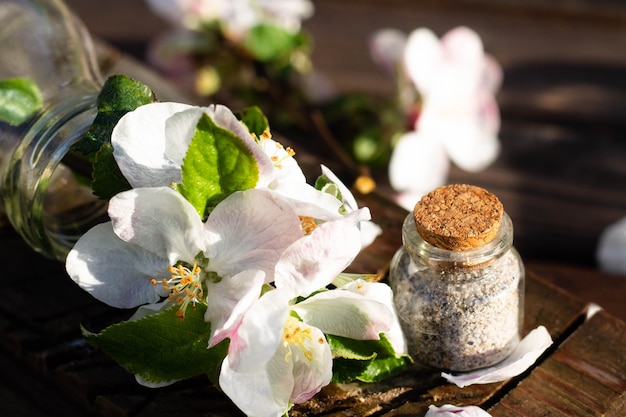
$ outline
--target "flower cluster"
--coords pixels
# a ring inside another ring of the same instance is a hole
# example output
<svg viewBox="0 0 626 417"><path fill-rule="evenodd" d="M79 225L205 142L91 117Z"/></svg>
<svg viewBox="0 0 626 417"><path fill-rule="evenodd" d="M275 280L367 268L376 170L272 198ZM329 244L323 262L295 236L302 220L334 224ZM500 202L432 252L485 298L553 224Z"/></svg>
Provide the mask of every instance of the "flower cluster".
<svg viewBox="0 0 626 417"><path fill-rule="evenodd" d="M409 364L388 285L343 273L362 248L376 236L365 236L360 226L371 219L368 208L359 208L351 193L327 167L314 186L308 184L291 151L272 139L266 120L257 109L242 113L240 120L226 106L199 107L176 103L145 103L121 116L96 154L94 181L110 178L113 171L98 164L110 156L122 179L94 189L106 189L111 196L108 210L110 221L95 226L79 240L66 259L66 271L77 284L98 299L116 308L139 308L129 321L115 324L97 334L85 331L86 339L109 354L147 386L159 386L205 373L247 414L255 416L282 416L292 404L306 401L333 380L363 379L362 372L380 378ZM363 341L374 354L362 356L359 367L344 366L344 375L333 374L333 360L354 361L358 354L342 357L346 341ZM112 79L102 92L128 84L124 77ZM124 88L112 95L117 100L128 91Z"/></svg>
<svg viewBox="0 0 626 417"><path fill-rule="evenodd" d="M501 68L492 57L484 53L480 37L468 27L458 27L448 32L439 40L432 31L425 28L416 29L408 35L390 29L382 30L374 35L371 45L371 51L374 61L397 77L399 101L412 128L410 132L403 134L395 143L389 165L389 180L392 187L399 192L397 199L399 204L409 209L425 193L445 183L448 173L450 160L462 169L472 172L481 170L493 162L499 153L498 135L500 120L498 108L494 95L500 85L502 76Z"/></svg>

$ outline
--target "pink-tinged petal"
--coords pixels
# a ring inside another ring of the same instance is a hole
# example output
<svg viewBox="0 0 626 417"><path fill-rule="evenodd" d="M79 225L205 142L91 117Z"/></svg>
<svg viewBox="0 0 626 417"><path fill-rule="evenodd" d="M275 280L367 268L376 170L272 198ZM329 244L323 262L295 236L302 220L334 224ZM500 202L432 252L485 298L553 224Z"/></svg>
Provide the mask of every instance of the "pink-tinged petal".
<svg viewBox="0 0 626 417"><path fill-rule="evenodd" d="M228 355L230 366L236 372L254 372L265 367L276 351L282 339L282 334L289 312L288 305L289 301L288 294L280 290L271 290L262 295L247 311L237 329L236 333L231 336Z"/></svg>
<svg viewBox="0 0 626 417"><path fill-rule="evenodd" d="M245 313L260 296L263 283L266 275L261 271L255 270L247 270L228 278L223 279L217 283L207 282L207 308L204 320L211 323L211 337L208 344L211 347L230 336L235 332Z"/></svg>
<svg viewBox="0 0 626 417"><path fill-rule="evenodd" d="M468 406L460 407L446 404L439 407L430 405L425 417L491 417L491 415L477 406Z"/></svg>
<svg viewBox="0 0 626 417"><path fill-rule="evenodd" d="M400 324L393 299L393 291L387 284L379 282L370 282L359 279L343 286L342 289L356 293L366 298L374 300L383 304L391 311L393 318L393 323L390 329L385 332L397 355L407 353L406 341L402 330Z"/></svg>
<svg viewBox="0 0 626 417"><path fill-rule="evenodd" d="M359 252L361 248L361 238L359 228L351 221L338 220L321 224L309 235L302 237L285 250L276 265L275 274L275 284L277 288L286 288L291 292L292 297L305 296L331 283L333 279L349 265Z"/></svg>
<svg viewBox="0 0 626 417"><path fill-rule="evenodd" d="M404 53L404 62L405 68L409 77L413 82L422 95L429 95L432 86L436 85L439 74L441 63L443 59L443 52L439 40L433 32L425 28L421 28L413 31L408 37Z"/></svg>
<svg viewBox="0 0 626 417"><path fill-rule="evenodd" d="M165 134L166 121L170 116L193 106L177 103L151 103L140 107L133 111L123 116L113 130L111 137L111 141L114 151L114 157L122 172L133 188L144 187L166 186L181 181L180 165L175 164L166 157L165 152L166 143Z"/></svg>
<svg viewBox="0 0 626 417"><path fill-rule="evenodd" d="M109 205L109 212L115 232L122 240L139 246L153 253L168 259L171 266L181 260L192 264L196 255L204 249L204 231L202 222L192 205L178 193L168 187L158 187L156 188L137 188L118 194L111 199Z"/></svg>
<svg viewBox="0 0 626 417"><path fill-rule="evenodd" d="M379 334L389 331L394 321L393 313L385 304L362 296L351 291L336 289L319 293L303 301L292 306L305 323L318 328L325 333L360 340L379 340Z"/></svg>
<svg viewBox="0 0 626 417"><path fill-rule="evenodd" d="M407 35L398 30L392 29L383 29L375 32L371 37L369 43L369 49L372 60L380 67L390 74L395 75L402 60L407 39Z"/></svg>
<svg viewBox="0 0 626 417"><path fill-rule="evenodd" d="M271 281L276 263L285 249L302 236L301 223L296 213L281 197L273 193L258 189L251 189L234 193L222 202L213 210L205 224L207 248L205 255L210 260L209 269L215 272L223 278L234 275L244 270L253 269L263 270Z"/></svg>
<svg viewBox="0 0 626 417"><path fill-rule="evenodd" d="M168 260L138 246L123 241L116 236L110 222L96 225L80 238L68 255L66 261L66 269L70 277L82 288L100 301L117 308L132 308L147 303L155 303L166 293L160 285L153 285L150 280L154 279L159 280L168 276L167 268L169 264Z"/></svg>
<svg viewBox="0 0 626 417"><path fill-rule="evenodd" d="M449 161L448 156L442 143L437 135L429 135L421 131L404 134L394 148L389 165L389 180L395 191L408 191L417 198L411 202L410 208L412 208L422 196L437 187L444 184L447 178L449 169Z"/></svg>
<svg viewBox="0 0 626 417"><path fill-rule="evenodd" d="M483 47L482 40L474 30L462 26L453 29L444 34L441 39L441 44L444 54L444 58L451 65L459 67L468 67L479 66L483 56Z"/></svg>
<svg viewBox="0 0 626 417"><path fill-rule="evenodd" d="M473 384L484 384L503 381L521 374L534 364L547 348L551 346L552 342L550 335L545 327L539 326L528 334L517 346L510 356L500 363L491 367L472 372L457 375L453 375L443 372L441 375L449 381L460 387L464 387Z"/></svg>
<svg viewBox="0 0 626 417"><path fill-rule="evenodd" d="M298 185L290 183L289 187L282 187L277 190L284 198L298 215L312 217L312 218L327 221L341 219L343 216L340 211L342 202L330 194L316 189L312 186L308 184L304 184Z"/></svg>
<svg viewBox="0 0 626 417"><path fill-rule="evenodd" d="M332 355L330 347L326 341L324 334L317 328L309 326L304 323L300 323L303 332L308 332L309 337L305 338L301 346L289 346L291 354L290 358L293 364L293 390L290 396L291 402L296 404L304 402L311 398L321 390L321 388L329 384L332 377ZM285 357L275 357L274 360L285 361ZM277 379L281 375L275 375Z"/></svg>
<svg viewBox="0 0 626 417"><path fill-rule="evenodd" d="M491 55L485 54L483 58L483 71L480 84L479 86L479 90L484 92L494 94L500 87L502 82L503 76L503 71L500 65Z"/></svg>

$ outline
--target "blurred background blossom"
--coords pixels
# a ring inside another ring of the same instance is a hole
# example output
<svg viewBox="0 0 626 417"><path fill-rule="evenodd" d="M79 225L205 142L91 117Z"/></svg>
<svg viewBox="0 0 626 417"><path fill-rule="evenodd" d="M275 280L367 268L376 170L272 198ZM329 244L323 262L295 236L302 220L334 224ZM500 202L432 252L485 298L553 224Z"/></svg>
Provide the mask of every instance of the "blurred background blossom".
<svg viewBox="0 0 626 417"><path fill-rule="evenodd" d="M498 139L500 117L495 95L501 84L503 70L492 57L484 53L482 41L477 33L466 27L453 28L440 39L429 29L419 28L407 35L395 29L383 29L372 34L369 45L371 58L395 82L395 92L386 96L360 91L343 91L340 95L327 79L316 71L311 58L314 42L300 24L314 14L313 4L306 0L146 0L151 9L170 23L172 30L153 40L148 58L159 70L203 100L225 102L234 107L257 106L266 114L274 130L313 145L314 150L338 162L348 183L354 183L361 192L368 192L379 182L390 184L400 205L408 209L426 192L446 182L451 162L469 173L482 170L497 158L500 146Z"/></svg>
<svg viewBox="0 0 626 417"><path fill-rule="evenodd" d="M402 134L394 145L389 164L389 182L397 193L396 201L409 210L423 194L446 182L451 161L465 171L474 172L484 169L498 157L500 146L498 136L500 121L499 111L495 96L502 79L502 70L496 61L484 51L481 39L476 32L466 27L457 27L444 34L440 41L431 30L424 28L416 29L407 36L393 29L381 30L373 36L370 47L373 60L396 78L397 102L406 117L409 131Z"/></svg>

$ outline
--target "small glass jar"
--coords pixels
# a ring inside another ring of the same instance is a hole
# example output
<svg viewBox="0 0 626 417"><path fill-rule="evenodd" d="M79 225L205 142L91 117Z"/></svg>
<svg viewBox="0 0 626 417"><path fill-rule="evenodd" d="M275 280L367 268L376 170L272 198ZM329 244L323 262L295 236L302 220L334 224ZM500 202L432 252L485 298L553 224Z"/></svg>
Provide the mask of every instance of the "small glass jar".
<svg viewBox="0 0 626 417"><path fill-rule="evenodd" d="M88 164L79 160L71 161L70 147L80 139L90 126L97 112L96 100L102 84L89 35L61 0L1 0L0 7L0 80L25 79L33 83L41 97L41 107L20 121L0 121L0 215L6 215L15 229L32 248L51 258L63 260L77 239L92 226L106 218L106 202L95 198L84 179L90 176ZM12 106L11 96L5 95L0 105Z"/></svg>
<svg viewBox="0 0 626 417"><path fill-rule="evenodd" d="M403 245L393 257L389 276L390 284L394 291L394 301L407 341L410 354L420 363L448 371L467 371L492 365L506 358L519 343L523 319L525 273L521 258L512 245L513 237L512 222L494 195L479 187L456 184L438 188L420 200L414 211L406 217L402 228Z"/></svg>

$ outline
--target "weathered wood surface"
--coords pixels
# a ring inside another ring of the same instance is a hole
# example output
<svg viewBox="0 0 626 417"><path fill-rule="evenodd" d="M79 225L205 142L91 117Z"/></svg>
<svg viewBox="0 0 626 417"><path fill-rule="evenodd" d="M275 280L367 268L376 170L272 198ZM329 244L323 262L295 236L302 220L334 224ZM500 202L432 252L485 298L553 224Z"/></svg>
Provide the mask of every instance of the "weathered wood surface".
<svg viewBox="0 0 626 417"><path fill-rule="evenodd" d="M40 385L51 384L63 393L56 401L75 402L94 414L128 416L156 416L170 414L205 415L239 415L225 397L209 386L202 377L159 390L151 390L139 386L134 379L101 353L85 344L79 333L79 324L96 330L109 323L126 317L130 312L111 309L92 299L68 279L61 264L43 259L33 253L11 232L3 229L0 251L14 262L0 264L0 279L5 289L0 307L0 348L20 362L12 365L14 369L27 368L27 373L19 372L19 381L34 377ZM488 405L510 390L511 383L492 384L461 389L446 383L436 372L417 366L400 376L380 384L329 387L313 400L296 408L292 414L296 416L328 415L401 415L405 412L417 413L432 403L445 402ZM570 334L584 331L590 324L582 324L587 304L543 280L529 270L526 300L526 330L543 324L548 328L557 344ZM613 388L626 384L626 363L604 358L626 348L626 339L613 339L612 344L602 343L597 349L585 351L585 355L576 359L582 366L600 361L605 365L603 371L613 382ZM380 254L395 250L396 234L390 234L356 260L355 268L361 270L384 269L389 257L372 258L371 253ZM626 330L626 323L611 319L612 325L624 334ZM386 211L385 203L370 202L375 212ZM399 222L405 213L395 210L393 222ZM578 352L560 354L573 360ZM604 337L612 339L610 331Z"/></svg>

